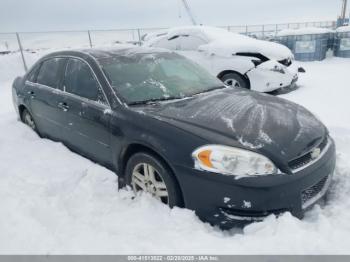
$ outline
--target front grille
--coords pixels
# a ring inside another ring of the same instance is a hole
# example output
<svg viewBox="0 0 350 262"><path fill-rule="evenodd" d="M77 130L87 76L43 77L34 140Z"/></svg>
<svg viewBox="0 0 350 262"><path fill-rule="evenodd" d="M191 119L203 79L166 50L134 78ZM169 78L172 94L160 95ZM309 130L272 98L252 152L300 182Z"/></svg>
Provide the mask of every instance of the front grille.
<svg viewBox="0 0 350 262"><path fill-rule="evenodd" d="M278 62L288 67L288 65L289 67L292 63L291 59L287 58L286 59L280 60Z"/></svg>
<svg viewBox="0 0 350 262"><path fill-rule="evenodd" d="M312 151L309 152L299 157L288 162L288 166L293 170L298 169L308 164L314 160L312 157ZM318 146L318 149L319 147L322 153L326 146L328 141L328 137L326 136L321 142Z"/></svg>
<svg viewBox="0 0 350 262"><path fill-rule="evenodd" d="M306 206L306 207L310 205L310 200L312 203L312 201L317 195L321 193L327 183L328 177L329 176L327 176L323 178L318 182L312 186L302 191L301 196L302 205L303 207Z"/></svg>

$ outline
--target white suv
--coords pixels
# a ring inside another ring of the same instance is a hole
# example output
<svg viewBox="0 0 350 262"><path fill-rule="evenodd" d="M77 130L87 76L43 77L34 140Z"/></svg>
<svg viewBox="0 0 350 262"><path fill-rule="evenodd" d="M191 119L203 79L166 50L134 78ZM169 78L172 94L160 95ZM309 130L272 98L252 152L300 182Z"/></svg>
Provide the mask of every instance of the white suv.
<svg viewBox="0 0 350 262"><path fill-rule="evenodd" d="M173 50L189 58L207 69L207 70L220 79L226 84L236 87L249 88L256 91L267 92L293 85L298 80L298 71L303 72L303 68L299 68L295 65L293 55L287 47L276 43L254 39L243 35L232 33L220 28L199 26L191 26L174 28L144 37L144 46L157 47Z"/></svg>

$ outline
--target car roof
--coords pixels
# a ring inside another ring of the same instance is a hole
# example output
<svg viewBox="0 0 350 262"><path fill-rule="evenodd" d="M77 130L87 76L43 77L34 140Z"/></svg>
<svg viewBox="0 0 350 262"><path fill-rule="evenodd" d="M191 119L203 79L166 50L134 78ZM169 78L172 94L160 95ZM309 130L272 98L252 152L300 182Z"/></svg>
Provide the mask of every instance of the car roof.
<svg viewBox="0 0 350 262"><path fill-rule="evenodd" d="M115 56L124 56L126 57L131 55L140 54L168 53L173 53L173 52L165 49L159 48L155 48L139 46L129 45L118 45L118 46L107 48L101 48L79 49L75 49L59 51L48 54L43 58L48 58L58 56L73 56L78 57L89 60L89 58L93 58L97 60L104 58Z"/></svg>

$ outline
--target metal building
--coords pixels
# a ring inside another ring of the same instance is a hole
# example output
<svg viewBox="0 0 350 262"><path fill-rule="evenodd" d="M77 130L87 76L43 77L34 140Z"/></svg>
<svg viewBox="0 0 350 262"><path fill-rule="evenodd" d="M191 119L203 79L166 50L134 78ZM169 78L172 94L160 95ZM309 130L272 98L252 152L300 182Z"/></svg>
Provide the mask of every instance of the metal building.
<svg viewBox="0 0 350 262"><path fill-rule="evenodd" d="M336 31L335 35L334 48L334 55L338 57L343 57L350 58L350 26L342 26L344 27L339 27Z"/></svg>
<svg viewBox="0 0 350 262"><path fill-rule="evenodd" d="M303 61L318 61L322 60L326 58L327 51L333 46L333 36L334 34L332 30L321 28L302 28L304 29L288 30L284 30L277 34L275 41L286 46L291 49L294 55L296 60Z"/></svg>

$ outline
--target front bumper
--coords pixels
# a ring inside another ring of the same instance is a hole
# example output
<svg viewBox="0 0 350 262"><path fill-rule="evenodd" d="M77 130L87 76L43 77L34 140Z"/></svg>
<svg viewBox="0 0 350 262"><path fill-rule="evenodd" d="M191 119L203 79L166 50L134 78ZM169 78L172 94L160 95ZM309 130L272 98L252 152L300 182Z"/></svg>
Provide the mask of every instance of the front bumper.
<svg viewBox="0 0 350 262"><path fill-rule="evenodd" d="M327 152L314 164L292 175L282 174L258 177L245 178L237 179L233 176L220 175L180 166L175 166L175 171L179 177L179 181L182 191L184 197L185 207L194 210L201 219L214 225L218 225L223 228L228 228L241 225L260 220L271 214L277 215L288 211L298 218L302 218L306 210L310 208L326 194L335 168L335 147L333 142ZM315 196L310 196L307 200L305 194L310 193L315 186L322 186L320 192L315 192ZM306 206L306 201L309 201Z"/></svg>

